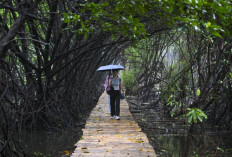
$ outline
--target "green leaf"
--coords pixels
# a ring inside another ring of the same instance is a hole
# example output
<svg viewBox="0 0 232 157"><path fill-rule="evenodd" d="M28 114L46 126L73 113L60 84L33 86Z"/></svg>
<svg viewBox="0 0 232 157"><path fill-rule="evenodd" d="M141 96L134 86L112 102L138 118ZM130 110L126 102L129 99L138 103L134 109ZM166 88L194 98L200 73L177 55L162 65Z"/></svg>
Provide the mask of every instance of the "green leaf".
<svg viewBox="0 0 232 157"><path fill-rule="evenodd" d="M193 116L193 122L196 123L197 123L197 118L196 114L193 114L192 118Z"/></svg>
<svg viewBox="0 0 232 157"><path fill-rule="evenodd" d="M64 21L64 23L69 23L70 21L70 19L69 18L65 18Z"/></svg>
<svg viewBox="0 0 232 157"><path fill-rule="evenodd" d="M200 89L197 89L197 96L200 96L201 92Z"/></svg>
<svg viewBox="0 0 232 157"><path fill-rule="evenodd" d="M170 115L172 118L175 114L175 112L171 112Z"/></svg>
<svg viewBox="0 0 232 157"><path fill-rule="evenodd" d="M217 11L224 14L229 12L230 10L230 8L222 7L219 7L215 8Z"/></svg>
<svg viewBox="0 0 232 157"><path fill-rule="evenodd" d="M219 33L215 31L216 32L211 32L211 34L217 37L222 38L222 37Z"/></svg>
<svg viewBox="0 0 232 157"><path fill-rule="evenodd" d="M217 150L222 151L220 152L224 152L224 150L222 148L218 147L217 146Z"/></svg>
<svg viewBox="0 0 232 157"><path fill-rule="evenodd" d="M64 17L67 17L69 15L66 13L62 13Z"/></svg>
<svg viewBox="0 0 232 157"><path fill-rule="evenodd" d="M232 80L232 72L229 72L229 75Z"/></svg>
<svg viewBox="0 0 232 157"><path fill-rule="evenodd" d="M136 30L137 32L137 27L136 26L133 28L135 32Z"/></svg>
<svg viewBox="0 0 232 157"><path fill-rule="evenodd" d="M207 22L206 24L206 28L209 28L211 26L211 22Z"/></svg>
<svg viewBox="0 0 232 157"><path fill-rule="evenodd" d="M223 28L220 26L216 25L212 25L209 27L217 29Z"/></svg>
<svg viewBox="0 0 232 157"><path fill-rule="evenodd" d="M198 119L201 123L203 120L204 119L200 116L198 116Z"/></svg>
<svg viewBox="0 0 232 157"><path fill-rule="evenodd" d="M188 118L188 123L192 123L192 116Z"/></svg>
<svg viewBox="0 0 232 157"><path fill-rule="evenodd" d="M88 36L88 33L86 31L84 34L84 39L86 40Z"/></svg>
<svg viewBox="0 0 232 157"><path fill-rule="evenodd" d="M101 6L105 7L109 5L109 3L107 2L105 2L101 4L103 5Z"/></svg>
<svg viewBox="0 0 232 157"><path fill-rule="evenodd" d="M207 115L203 113L202 116L206 119L207 119Z"/></svg>
<svg viewBox="0 0 232 157"><path fill-rule="evenodd" d="M172 5L170 6L169 7L168 12L171 12L169 13L173 12L173 8L174 9Z"/></svg>

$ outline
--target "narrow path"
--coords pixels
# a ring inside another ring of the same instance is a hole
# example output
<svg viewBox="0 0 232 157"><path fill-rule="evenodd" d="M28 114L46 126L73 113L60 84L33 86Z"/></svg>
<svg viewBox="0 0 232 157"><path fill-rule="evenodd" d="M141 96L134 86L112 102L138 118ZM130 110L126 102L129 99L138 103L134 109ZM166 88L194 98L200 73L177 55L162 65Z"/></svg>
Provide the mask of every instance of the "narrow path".
<svg viewBox="0 0 232 157"><path fill-rule="evenodd" d="M121 112L120 114L121 120L110 119L110 114L108 110L108 95L104 93L99 99L98 103L91 113L90 117L88 119L85 127L83 130L83 136L81 140L76 143L76 148L71 157L80 157L84 156L99 157L105 157L103 156L110 157L157 157L145 134L141 130L138 125L134 120L129 110L129 107L126 101L124 100L121 101Z"/></svg>

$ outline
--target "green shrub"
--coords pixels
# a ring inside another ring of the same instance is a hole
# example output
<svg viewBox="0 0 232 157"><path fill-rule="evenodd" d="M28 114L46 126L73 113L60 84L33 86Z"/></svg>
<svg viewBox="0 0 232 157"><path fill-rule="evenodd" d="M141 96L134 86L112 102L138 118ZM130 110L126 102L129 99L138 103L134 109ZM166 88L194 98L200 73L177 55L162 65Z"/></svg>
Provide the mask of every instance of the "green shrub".
<svg viewBox="0 0 232 157"><path fill-rule="evenodd" d="M131 71L123 71L122 76L122 80L123 84L126 89L126 92L129 93L134 93L132 92L136 89L135 88L137 85L135 74L135 72Z"/></svg>

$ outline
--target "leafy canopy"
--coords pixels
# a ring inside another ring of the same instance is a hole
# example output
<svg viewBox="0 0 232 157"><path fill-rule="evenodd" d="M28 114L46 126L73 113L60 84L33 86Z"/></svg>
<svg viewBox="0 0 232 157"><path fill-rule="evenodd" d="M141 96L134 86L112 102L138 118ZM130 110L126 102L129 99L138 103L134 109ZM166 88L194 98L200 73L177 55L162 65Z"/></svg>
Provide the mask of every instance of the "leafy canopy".
<svg viewBox="0 0 232 157"><path fill-rule="evenodd" d="M79 26L77 29L77 33L84 34L87 38L87 34L91 32L98 32L103 31L112 33L113 36L123 35L132 39L138 39L148 36L147 28L151 29L158 25L167 25L170 29L178 27L188 27L198 31L208 36L214 37L231 36L232 34L231 28L232 24L232 5L231 1L227 0L181 0L177 1L173 0L129 0L131 1L121 0L115 1L109 0L97 2L91 2L87 0L81 4L77 4L79 8L80 12L75 12L63 13L63 21L66 23L75 24Z"/></svg>

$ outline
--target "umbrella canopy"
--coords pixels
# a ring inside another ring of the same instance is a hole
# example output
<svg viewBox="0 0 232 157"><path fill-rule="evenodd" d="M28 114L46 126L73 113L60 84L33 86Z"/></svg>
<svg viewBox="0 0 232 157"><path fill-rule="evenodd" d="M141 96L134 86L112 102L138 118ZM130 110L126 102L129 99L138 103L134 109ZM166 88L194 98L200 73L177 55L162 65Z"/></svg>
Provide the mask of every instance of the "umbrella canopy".
<svg viewBox="0 0 232 157"><path fill-rule="evenodd" d="M119 65L105 65L107 66L102 66L97 69L97 71L103 71L116 70L124 70L125 68L123 66Z"/></svg>

